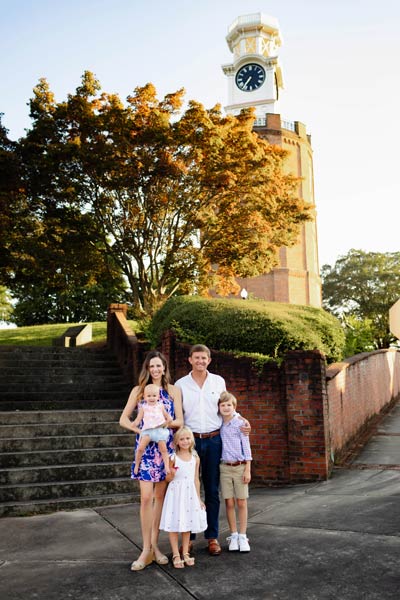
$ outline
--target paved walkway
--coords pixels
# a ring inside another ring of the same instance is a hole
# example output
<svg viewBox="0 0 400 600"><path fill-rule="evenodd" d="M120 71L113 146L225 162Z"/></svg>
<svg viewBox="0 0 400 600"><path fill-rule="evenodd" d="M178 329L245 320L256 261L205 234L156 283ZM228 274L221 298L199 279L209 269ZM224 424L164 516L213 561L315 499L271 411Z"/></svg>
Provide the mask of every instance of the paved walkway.
<svg viewBox="0 0 400 600"><path fill-rule="evenodd" d="M0 520L0 598L6 600L187 600L243 599L250 600L387 600L400 598L400 405L384 419L373 437L349 469L337 469L330 480L322 483L271 489L252 489L249 504L249 536L252 551L248 554L228 553L225 540L227 533L225 517L221 516L223 555L211 558L206 551L204 541L199 538L195 545L196 567L179 570L154 564L141 572L129 572L130 562L139 555L140 541L138 506L132 505L80 510L26 518L5 518ZM161 548L169 553L167 535L161 535Z"/></svg>

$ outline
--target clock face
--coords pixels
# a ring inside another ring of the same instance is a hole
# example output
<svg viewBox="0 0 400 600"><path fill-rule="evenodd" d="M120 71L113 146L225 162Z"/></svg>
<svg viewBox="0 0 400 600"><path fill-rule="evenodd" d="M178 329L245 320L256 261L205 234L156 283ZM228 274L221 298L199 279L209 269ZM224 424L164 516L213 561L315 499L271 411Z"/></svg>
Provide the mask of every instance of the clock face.
<svg viewBox="0 0 400 600"><path fill-rule="evenodd" d="M243 91L250 92L256 90L261 87L265 80L265 71L263 67L259 64L251 63L252 64L247 64L240 68L236 75L236 84L239 89Z"/></svg>

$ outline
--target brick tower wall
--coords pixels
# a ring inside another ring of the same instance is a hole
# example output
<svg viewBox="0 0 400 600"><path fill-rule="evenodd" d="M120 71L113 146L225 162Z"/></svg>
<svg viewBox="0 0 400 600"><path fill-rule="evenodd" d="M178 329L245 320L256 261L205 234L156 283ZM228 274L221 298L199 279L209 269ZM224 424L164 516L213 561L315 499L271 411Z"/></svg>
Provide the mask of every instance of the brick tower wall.
<svg viewBox="0 0 400 600"><path fill-rule="evenodd" d="M321 307L321 283L319 273L316 218L314 191L313 163L311 143L303 124L298 122L294 123L293 131L282 126L280 114L266 114L266 126L259 126L254 129L260 136L266 139L272 144L280 145L289 152L286 162L286 171L302 179L299 186L299 195L313 206L313 220L302 225L296 245L288 248L283 246L279 251L279 266L267 274L252 278L238 278L238 284L256 297L266 300Z"/></svg>

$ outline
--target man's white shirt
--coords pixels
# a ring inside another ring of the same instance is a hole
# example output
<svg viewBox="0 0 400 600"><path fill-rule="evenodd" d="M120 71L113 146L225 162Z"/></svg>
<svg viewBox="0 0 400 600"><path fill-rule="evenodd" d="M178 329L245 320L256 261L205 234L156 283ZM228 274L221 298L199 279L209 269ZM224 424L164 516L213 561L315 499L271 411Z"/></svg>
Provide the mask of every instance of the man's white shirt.
<svg viewBox="0 0 400 600"><path fill-rule="evenodd" d="M208 433L220 429L222 421L221 417L218 413L218 401L221 393L226 390L225 380L220 376L207 371L207 376L202 387L197 384L190 373L177 381L176 385L181 389L184 418L185 424L193 431L197 433Z"/></svg>

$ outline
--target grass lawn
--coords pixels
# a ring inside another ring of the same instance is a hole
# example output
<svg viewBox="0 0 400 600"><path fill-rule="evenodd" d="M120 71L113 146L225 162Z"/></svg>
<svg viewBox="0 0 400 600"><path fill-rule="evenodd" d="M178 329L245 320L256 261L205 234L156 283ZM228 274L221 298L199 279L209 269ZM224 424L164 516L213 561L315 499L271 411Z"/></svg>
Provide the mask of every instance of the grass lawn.
<svg viewBox="0 0 400 600"><path fill-rule="evenodd" d="M0 345L18 345L41 346L51 346L53 339L60 336L70 327L78 324L70 323L56 324L43 325L20 327L12 329L0 329ZM97 343L106 341L106 330L107 326L106 322L92 322L92 341ZM134 332L138 332L138 323L134 321L127 321Z"/></svg>

